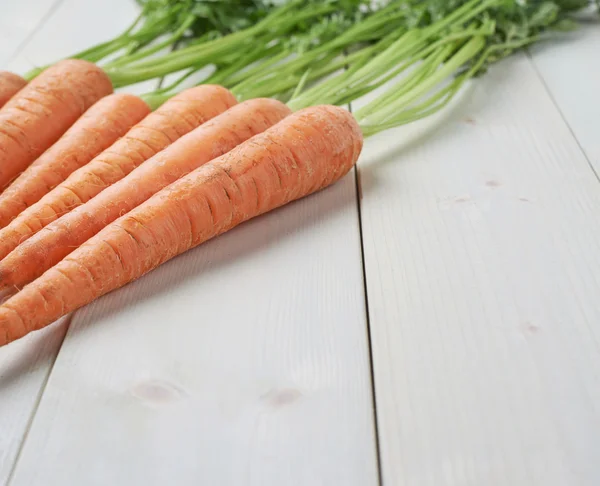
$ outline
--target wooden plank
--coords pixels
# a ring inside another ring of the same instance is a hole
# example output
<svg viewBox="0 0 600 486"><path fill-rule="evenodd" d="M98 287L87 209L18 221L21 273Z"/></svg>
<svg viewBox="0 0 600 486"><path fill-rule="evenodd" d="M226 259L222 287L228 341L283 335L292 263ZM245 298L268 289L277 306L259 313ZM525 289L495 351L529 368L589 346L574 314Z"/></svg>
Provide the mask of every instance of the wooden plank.
<svg viewBox="0 0 600 486"><path fill-rule="evenodd" d="M94 3L90 0L62 0L60 6L23 49L19 56L11 62L10 67L16 71L25 72L36 67L45 65L107 40L125 30L139 10L135 2L112 0Z"/></svg>
<svg viewBox="0 0 600 486"><path fill-rule="evenodd" d="M22 41L26 41L19 53L6 67L20 73L26 72L37 63L50 62L79 48L89 46L121 31L135 13L135 3L118 0L100 2L68 0L56 5L48 17L48 9L53 6L52 2L27 0L27 2L5 2L1 4L0 33L0 63L13 55L5 49L9 46L16 49ZM6 484L35 410L66 329L66 322L62 322L38 334L0 350L0 485ZM43 27L28 40L28 30L35 27L34 19L41 19L45 15ZM8 33L15 34L14 41L8 41ZM127 18L115 14L116 10L122 12ZM10 29L3 29L8 24Z"/></svg>
<svg viewBox="0 0 600 486"><path fill-rule="evenodd" d="M127 28L139 12L139 8L134 1L111 0L96 2L89 0L63 0L60 6L49 21L45 23L23 50L18 57L8 65L15 72L24 73L35 67L64 58L86 48L105 41L119 34ZM128 87L125 91L140 94L151 91L156 85L156 81L148 81Z"/></svg>
<svg viewBox="0 0 600 486"><path fill-rule="evenodd" d="M248 223L172 261L137 282L96 302L75 316L52 373L19 462L12 486L77 484L96 485L162 484L277 485L375 485L377 477L368 352L354 179L350 176L323 192Z"/></svg>
<svg viewBox="0 0 600 486"><path fill-rule="evenodd" d="M8 484L7 482L34 413L50 370L66 329L66 323L64 318L60 323L41 332L37 335L0 350L0 485Z"/></svg>
<svg viewBox="0 0 600 486"><path fill-rule="evenodd" d="M0 0L0 66L5 66L9 61L19 50L29 38L44 22L52 13L55 8L60 4L62 0L24 0L18 1L4 0Z"/></svg>
<svg viewBox="0 0 600 486"><path fill-rule="evenodd" d="M359 170L362 194L362 220L383 482L390 486L440 485L589 486L600 483L600 305L600 227L599 222L600 186L576 141L548 96L530 61L523 55L505 61L475 83L472 91L454 111L418 127L388 131L368 141Z"/></svg>
<svg viewBox="0 0 600 486"><path fill-rule="evenodd" d="M569 125L597 174L600 174L600 92L598 88L600 80L600 23L596 16L595 21L590 21L568 35L562 42L540 45L532 49L531 54L534 63L552 97L566 121Z"/></svg>
<svg viewBox="0 0 600 486"><path fill-rule="evenodd" d="M0 484L5 484L9 475L39 395L40 388L44 383L56 349L64 332L64 322L52 329L46 330L27 343L20 343L0 351ZM30 0L26 2L10 2L3 0L0 5L0 67L6 68L6 63L23 45L59 2L55 0Z"/></svg>

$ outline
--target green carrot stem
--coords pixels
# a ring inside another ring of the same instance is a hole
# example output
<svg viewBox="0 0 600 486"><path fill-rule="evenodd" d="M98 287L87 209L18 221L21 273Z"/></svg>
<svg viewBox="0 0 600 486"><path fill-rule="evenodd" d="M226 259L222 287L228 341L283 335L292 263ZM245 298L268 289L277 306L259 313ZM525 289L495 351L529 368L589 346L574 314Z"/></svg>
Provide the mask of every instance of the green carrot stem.
<svg viewBox="0 0 600 486"><path fill-rule="evenodd" d="M111 78L115 87L119 87L162 76L190 67L197 67L219 61L224 55L237 52L239 54L246 51L261 30L270 27L274 22L278 34L282 35L296 24L310 18L332 12L333 5L323 5L315 8L308 12L296 13L280 19L281 15L277 16L278 23L268 17L254 26L242 31L236 32L225 37L196 46L191 46L155 59L140 62L120 68L107 69L107 73ZM280 9L286 9L287 5Z"/></svg>
<svg viewBox="0 0 600 486"><path fill-rule="evenodd" d="M152 48L121 57L105 66L106 69L115 68L142 59L170 46L180 39L183 34L188 30L195 20L195 15L188 15L180 27L168 38L152 47Z"/></svg>
<svg viewBox="0 0 600 486"><path fill-rule="evenodd" d="M449 60L444 64L431 76L427 78L412 90L400 96L384 108L376 110L373 107L373 103L368 104L356 112L355 115L359 120L367 120L374 125L385 122L389 116L393 115L401 107L405 105L410 101L425 94L439 83L452 74L461 66L473 58L485 48L485 39L479 35L470 40Z"/></svg>

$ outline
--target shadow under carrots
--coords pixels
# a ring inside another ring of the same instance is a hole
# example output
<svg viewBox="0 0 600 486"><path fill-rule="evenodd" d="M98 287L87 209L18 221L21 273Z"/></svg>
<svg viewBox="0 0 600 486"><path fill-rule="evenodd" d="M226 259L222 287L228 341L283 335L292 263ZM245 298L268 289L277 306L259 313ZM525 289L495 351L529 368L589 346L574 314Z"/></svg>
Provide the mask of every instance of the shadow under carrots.
<svg viewBox="0 0 600 486"><path fill-rule="evenodd" d="M70 346L76 346L79 340L85 340L88 331L98 325L103 333L111 333L111 326L115 325L113 317L126 309L137 306L160 295L167 298L192 279L208 282L217 274L252 259L254 254L267 251L274 246L285 245L287 241L311 232L316 226L327 227L332 218L338 218L348 214L357 215L354 172L353 171L332 186L253 219L174 258L133 282L107 294L40 331L35 331L15 342L0 348L0 394L4 393L17 381L41 367L46 367L45 376L49 373L63 341ZM255 270L264 277L264 271L259 267ZM45 378L38 380L41 387Z"/></svg>
<svg viewBox="0 0 600 486"><path fill-rule="evenodd" d="M354 174L350 173L341 180L328 188L253 219L172 259L136 281L106 295L74 314L68 333L69 339L76 340L91 327L102 321L102 332L110 332L111 316L133 305L141 305L159 295L167 299L169 294L178 292L192 280L202 279L202 283L210 282L215 275L246 263L252 264L255 254L267 252L274 246L285 245L287 241L312 232L315 227L328 225L332 218L342 217L349 212L353 215L357 212L354 181ZM264 269L256 266L257 280L264 277ZM202 297L199 290L198 298L199 302ZM197 305L201 313L201 303Z"/></svg>

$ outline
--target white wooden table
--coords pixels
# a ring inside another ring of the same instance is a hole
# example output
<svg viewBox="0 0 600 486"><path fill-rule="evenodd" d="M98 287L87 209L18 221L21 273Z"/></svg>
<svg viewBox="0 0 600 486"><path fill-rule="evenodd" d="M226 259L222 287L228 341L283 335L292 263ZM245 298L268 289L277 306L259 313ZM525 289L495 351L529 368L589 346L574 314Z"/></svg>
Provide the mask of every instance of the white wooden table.
<svg viewBox="0 0 600 486"><path fill-rule="evenodd" d="M510 58L474 84L451 109L435 119L381 134L367 142L357 170L329 189L245 225L178 258L130 286L106 296L65 321L0 350L0 484L13 486L116 485L205 485L580 486L600 485L600 53L600 24L589 24L563 41ZM122 0L0 0L0 67L21 72L107 38L125 28L135 14L135 3Z"/></svg>

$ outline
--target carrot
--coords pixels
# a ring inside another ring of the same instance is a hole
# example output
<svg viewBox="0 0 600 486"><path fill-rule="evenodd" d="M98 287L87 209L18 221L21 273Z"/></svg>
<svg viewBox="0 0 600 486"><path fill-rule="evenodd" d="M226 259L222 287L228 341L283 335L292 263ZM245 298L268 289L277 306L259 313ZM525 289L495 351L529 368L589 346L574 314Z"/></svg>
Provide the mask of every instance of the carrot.
<svg viewBox="0 0 600 486"><path fill-rule="evenodd" d="M27 84L27 81L25 79L18 75L8 71L0 71L0 108Z"/></svg>
<svg viewBox="0 0 600 486"><path fill-rule="evenodd" d="M85 112L58 141L45 152L16 179L0 196L0 228L5 226L26 208L37 201L53 188L66 179L73 171L86 164L121 137L134 125L142 120L151 110L140 97L128 94L114 94L101 99Z"/></svg>
<svg viewBox="0 0 600 486"><path fill-rule="evenodd" d="M135 169L127 176L103 191L91 200L50 224L19 246L0 263L0 288L20 288L38 277L110 223L139 205L166 186L211 160L228 152L249 138L266 130L291 113L287 106L275 99L254 99L233 107L185 136Z"/></svg>
<svg viewBox="0 0 600 486"><path fill-rule="evenodd" d="M322 105L302 110L289 116L275 126L245 142L226 154L199 168L170 185L130 212L108 226L0 307L0 345L6 344L45 326L103 295L136 279L170 259L247 220L328 186L348 172L357 160L362 147L362 135L358 125L350 113L338 107Z"/></svg>
<svg viewBox="0 0 600 486"><path fill-rule="evenodd" d="M87 202L107 187L118 181L142 163L159 152L184 135L237 103L233 94L221 86L203 85L186 90L171 99L136 125L123 137L89 163L71 174L67 179L22 213L7 226L0 230L0 259L4 258L22 242L36 233L44 227L76 207Z"/></svg>
<svg viewBox="0 0 600 486"><path fill-rule="evenodd" d="M7 186L17 175L25 169L62 136L67 129L91 106L101 98L112 92L112 83L102 69L88 62L80 60L64 60L50 67L27 85L8 101L0 111L0 190Z"/></svg>

